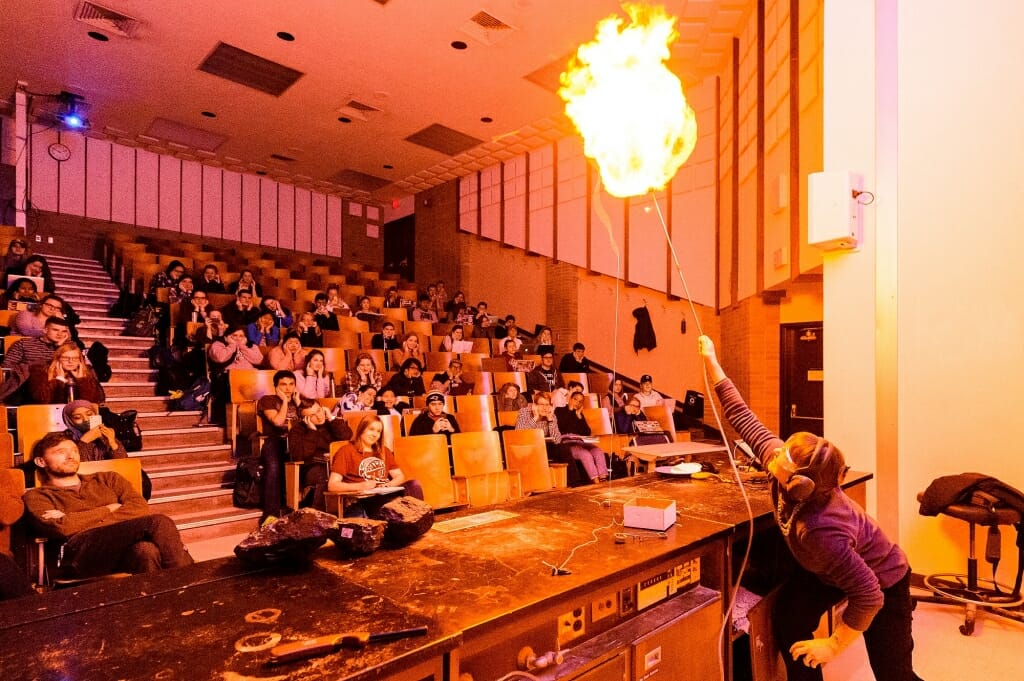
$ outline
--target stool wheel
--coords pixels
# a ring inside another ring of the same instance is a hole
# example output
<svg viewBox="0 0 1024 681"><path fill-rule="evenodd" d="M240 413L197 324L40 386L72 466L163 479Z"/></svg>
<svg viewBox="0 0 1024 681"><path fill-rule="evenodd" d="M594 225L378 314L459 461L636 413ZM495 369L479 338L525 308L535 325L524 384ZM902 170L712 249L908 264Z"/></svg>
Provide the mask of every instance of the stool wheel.
<svg viewBox="0 0 1024 681"><path fill-rule="evenodd" d="M1011 587L1001 584L989 579L977 578L978 587L972 590L968 586L968 576L964 574L948 573L927 575L924 579L925 586L935 594L961 603L985 606L997 606L1005 608L1012 608L1024 603L1024 595L1013 593ZM964 632L962 627L960 632L970 636L970 632ZM970 622L969 630L973 630L973 622Z"/></svg>

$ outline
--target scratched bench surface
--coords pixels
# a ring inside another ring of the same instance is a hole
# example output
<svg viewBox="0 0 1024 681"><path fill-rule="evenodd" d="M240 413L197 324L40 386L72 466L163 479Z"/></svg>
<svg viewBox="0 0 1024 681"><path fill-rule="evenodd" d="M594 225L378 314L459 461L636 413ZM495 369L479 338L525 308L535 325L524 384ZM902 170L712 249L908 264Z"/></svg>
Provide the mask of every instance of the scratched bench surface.
<svg viewBox="0 0 1024 681"><path fill-rule="evenodd" d="M131 577L4 603L0 615L5 644L0 651L0 665L5 679L97 680L102 679L213 679L272 677L281 679L370 678L438 656L458 645L457 636L429 635L367 646L362 651L347 651L273 667L265 666L273 641L288 642L351 630L388 631L426 625L431 629L431 622L372 592L313 565L301 571L250 571L232 558L154 575Z"/></svg>

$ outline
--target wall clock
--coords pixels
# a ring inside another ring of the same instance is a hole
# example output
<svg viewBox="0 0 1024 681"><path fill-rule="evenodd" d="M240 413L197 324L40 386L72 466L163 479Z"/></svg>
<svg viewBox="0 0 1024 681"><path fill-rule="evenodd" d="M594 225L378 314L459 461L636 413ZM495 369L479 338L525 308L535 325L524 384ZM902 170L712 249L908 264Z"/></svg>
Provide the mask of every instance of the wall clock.
<svg viewBox="0 0 1024 681"><path fill-rule="evenodd" d="M66 146L60 143L53 143L49 145L48 150L49 155L56 161L61 162L68 160L71 155L70 149Z"/></svg>

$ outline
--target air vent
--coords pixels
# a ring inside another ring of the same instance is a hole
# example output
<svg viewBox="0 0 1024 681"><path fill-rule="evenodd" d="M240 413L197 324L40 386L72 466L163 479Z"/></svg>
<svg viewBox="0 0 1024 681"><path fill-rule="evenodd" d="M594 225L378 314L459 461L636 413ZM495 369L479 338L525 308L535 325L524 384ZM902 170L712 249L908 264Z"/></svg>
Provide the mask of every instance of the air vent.
<svg viewBox="0 0 1024 681"><path fill-rule="evenodd" d="M225 136L183 124L172 120L156 117L145 132L145 136L139 135L140 141L148 141L154 138L170 143L176 143L187 148L212 152L216 151L228 138Z"/></svg>
<svg viewBox="0 0 1024 681"><path fill-rule="evenodd" d="M433 124L405 138L409 142L440 152L449 156L453 156L483 143L484 141L439 124Z"/></svg>
<svg viewBox="0 0 1024 681"><path fill-rule="evenodd" d="M484 45L491 46L502 40L515 31L514 27L491 14L485 11L479 11L460 27L460 30Z"/></svg>
<svg viewBox="0 0 1024 681"><path fill-rule="evenodd" d="M298 71L225 43L220 43L198 68L200 70L275 96L280 96L305 74Z"/></svg>
<svg viewBox="0 0 1024 681"><path fill-rule="evenodd" d="M485 30L510 30L512 27L499 19L484 11L480 11L470 19Z"/></svg>
<svg viewBox="0 0 1024 681"><path fill-rule="evenodd" d="M105 7L84 0L78 6L74 15L74 19L104 31L125 37L130 38L139 24L138 20Z"/></svg>
<svg viewBox="0 0 1024 681"><path fill-rule="evenodd" d="M376 107L360 102L356 100L351 100L347 103L346 107L360 111L367 112L377 112L381 110Z"/></svg>
<svg viewBox="0 0 1024 681"><path fill-rule="evenodd" d="M392 184L392 181L353 170L348 169L341 171L331 178L330 181L339 185L358 191L372 192Z"/></svg>

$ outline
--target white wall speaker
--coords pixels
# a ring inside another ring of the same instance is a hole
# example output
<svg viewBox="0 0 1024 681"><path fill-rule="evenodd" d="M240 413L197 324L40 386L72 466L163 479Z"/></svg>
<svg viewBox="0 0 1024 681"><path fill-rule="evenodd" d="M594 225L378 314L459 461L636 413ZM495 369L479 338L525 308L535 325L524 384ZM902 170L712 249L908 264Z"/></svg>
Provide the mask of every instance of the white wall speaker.
<svg viewBox="0 0 1024 681"><path fill-rule="evenodd" d="M843 171L829 171L810 174L808 178L808 243L824 250L845 249L856 249L862 237L862 217L861 206L855 195L863 189L863 177L859 174Z"/></svg>

